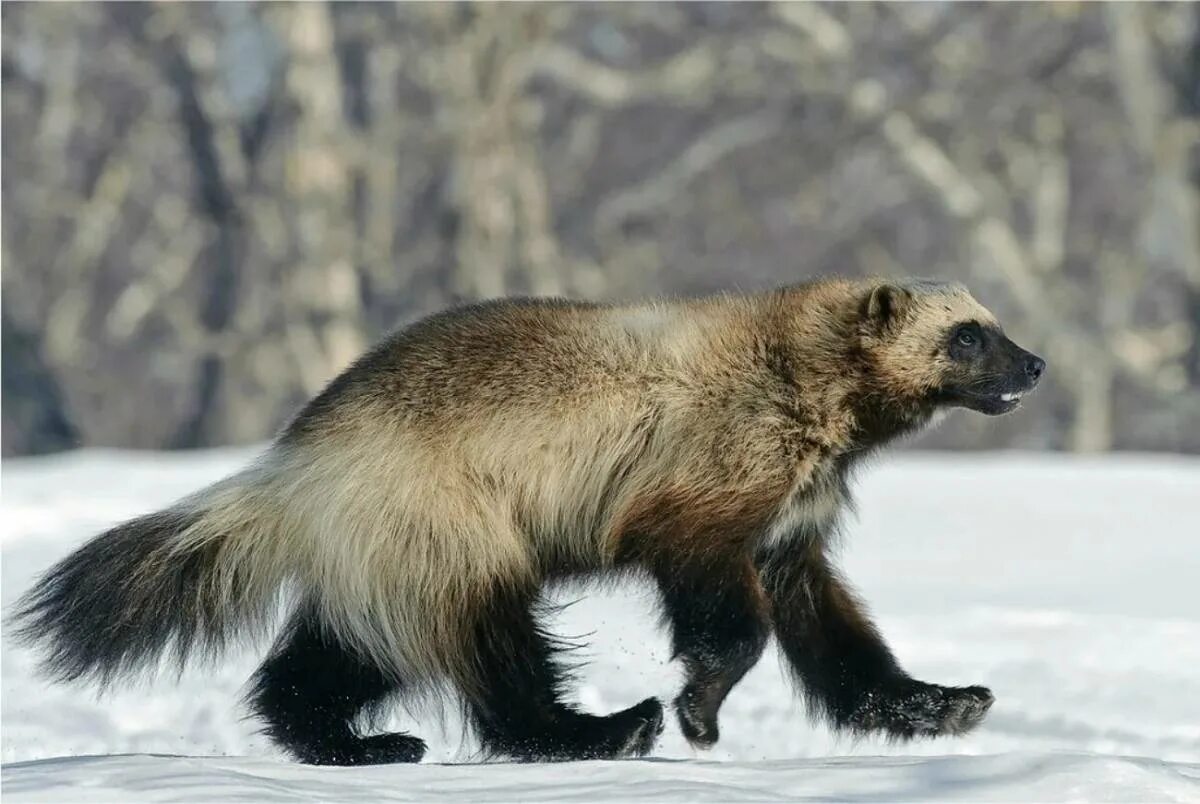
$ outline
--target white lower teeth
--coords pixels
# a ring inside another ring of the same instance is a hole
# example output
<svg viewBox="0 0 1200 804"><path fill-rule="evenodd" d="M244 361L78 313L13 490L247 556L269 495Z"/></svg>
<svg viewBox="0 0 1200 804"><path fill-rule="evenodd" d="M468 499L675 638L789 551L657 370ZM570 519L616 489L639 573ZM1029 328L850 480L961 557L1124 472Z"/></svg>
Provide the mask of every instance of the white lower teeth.
<svg viewBox="0 0 1200 804"><path fill-rule="evenodd" d="M1000 395L1000 399L1005 402L1014 400L1018 398L1018 395L1015 393L1005 393Z"/></svg>

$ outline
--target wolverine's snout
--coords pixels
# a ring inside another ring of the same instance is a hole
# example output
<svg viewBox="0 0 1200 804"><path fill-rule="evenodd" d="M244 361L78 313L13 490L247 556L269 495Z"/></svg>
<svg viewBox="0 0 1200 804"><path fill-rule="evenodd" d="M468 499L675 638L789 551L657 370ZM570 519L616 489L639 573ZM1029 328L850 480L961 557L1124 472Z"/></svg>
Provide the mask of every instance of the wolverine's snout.
<svg viewBox="0 0 1200 804"><path fill-rule="evenodd" d="M976 409L993 415L1010 411L1018 405L1025 394L1031 391L1037 386L1046 367L1045 361L1040 357L1023 349L1006 338L1005 342L1006 350L1011 354L1008 379L999 390L998 397L990 403Z"/></svg>
<svg viewBox="0 0 1200 804"><path fill-rule="evenodd" d="M955 330L950 350L954 363L944 383L934 394L937 403L961 406L990 415L999 415L1016 409L1024 396L1038 385L1046 367L1045 361L1040 357L1020 347L997 329L985 329L969 324Z"/></svg>
<svg viewBox="0 0 1200 804"><path fill-rule="evenodd" d="M1030 388L1036 387L1045 368L1045 361L1038 356L1027 353L1027 358L1024 367L1025 374L1030 384Z"/></svg>
<svg viewBox="0 0 1200 804"><path fill-rule="evenodd" d="M1014 387L1023 393L1034 389L1039 382L1046 366L1044 359L1018 346L1010 340L1006 339L1008 348L1013 355L1012 361L1013 375L1010 381Z"/></svg>

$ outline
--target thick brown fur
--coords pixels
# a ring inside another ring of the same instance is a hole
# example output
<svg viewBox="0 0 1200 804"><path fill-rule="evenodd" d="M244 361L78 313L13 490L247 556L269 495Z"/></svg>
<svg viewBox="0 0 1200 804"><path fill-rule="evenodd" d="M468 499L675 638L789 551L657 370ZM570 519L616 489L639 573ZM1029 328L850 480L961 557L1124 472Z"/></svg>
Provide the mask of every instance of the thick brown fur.
<svg viewBox="0 0 1200 804"><path fill-rule="evenodd" d="M610 306L554 300L504 300L443 312L401 330L360 359L306 406L256 466L172 508L176 531L156 530L126 580L130 592L113 605L174 605L203 613L204 623L135 639L110 623L119 662L94 645L77 646L78 608L88 583L71 557L27 597L22 614L26 636L50 643L51 668L68 677L109 676L175 640L184 656L192 638L218 644L242 622L261 622L283 588L292 591L304 616L288 633L302 634L304 650L364 678L363 707L373 706L388 691L449 682L478 705L473 718L498 750L526 758L617 755L648 750L659 725L654 703L614 716L622 728L593 746L584 731L597 725L558 700L561 677L548 642L527 614L542 583L555 577L639 567L657 578L689 683L677 704L686 735L700 745L716 740L716 710L775 629L814 706L843 727L904 735L968 728L986 709L983 692L961 722L909 727L862 699L905 677L825 558L824 547L848 498L847 471L860 456L925 425L971 372L946 350L955 327L965 322L998 333L994 318L960 286L875 280L826 280L756 295ZM528 683L547 687L539 720L522 732L494 698L497 668L532 651L544 654L528 670ZM284 744L309 761L380 761L419 758L416 743L388 752L316 752L302 722L285 727L263 693L255 705ZM811 644L831 662L864 661L862 689L841 689L801 658ZM306 694L303 679L288 680L284 659L301 649L295 637L278 649L257 683ZM174 563L206 561L202 577L192 568L173 593L161 582ZM145 631L143 612L110 612ZM219 639L197 634L209 621L220 628ZM565 737L541 740L537 722ZM506 630L492 624L502 611L512 618ZM720 610L694 605L705 599L720 601Z"/></svg>

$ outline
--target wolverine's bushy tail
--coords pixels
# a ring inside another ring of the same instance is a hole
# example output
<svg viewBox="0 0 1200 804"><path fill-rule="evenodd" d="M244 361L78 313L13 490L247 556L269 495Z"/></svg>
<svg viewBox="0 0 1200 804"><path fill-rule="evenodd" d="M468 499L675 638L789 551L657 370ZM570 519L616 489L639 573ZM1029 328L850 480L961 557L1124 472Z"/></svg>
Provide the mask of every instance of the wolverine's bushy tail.
<svg viewBox="0 0 1200 804"><path fill-rule="evenodd" d="M243 545L236 546L228 515L219 508L223 498L242 496L236 477L213 488L215 502L187 504L134 519L97 536L49 570L19 602L14 616L18 639L44 649L44 669L59 680L94 679L103 684L156 663L165 654L181 664L193 654L215 655L230 638L263 621L276 597L280 578L268 578Z"/></svg>

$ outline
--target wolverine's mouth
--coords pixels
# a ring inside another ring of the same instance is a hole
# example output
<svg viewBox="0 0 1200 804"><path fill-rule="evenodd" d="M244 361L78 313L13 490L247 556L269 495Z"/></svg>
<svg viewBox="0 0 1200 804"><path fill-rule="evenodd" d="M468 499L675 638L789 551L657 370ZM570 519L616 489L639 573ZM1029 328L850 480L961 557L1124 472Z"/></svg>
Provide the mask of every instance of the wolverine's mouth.
<svg viewBox="0 0 1200 804"><path fill-rule="evenodd" d="M1024 392L1005 392L993 397L990 404L996 415L1010 412L1019 407L1023 398Z"/></svg>
<svg viewBox="0 0 1200 804"><path fill-rule="evenodd" d="M1013 411L1020 405L1023 392L1005 392L997 394L967 394L967 406L988 415L999 415Z"/></svg>
<svg viewBox="0 0 1200 804"><path fill-rule="evenodd" d="M1007 413L1019 407L1026 392L1024 391L1016 391L1014 392L1004 392L995 397L995 404L998 413Z"/></svg>
<svg viewBox="0 0 1200 804"><path fill-rule="evenodd" d="M988 415L1001 415L1012 411L1019 407L1027 390L995 392L984 392L959 388L945 391L941 395L943 403L964 407Z"/></svg>

